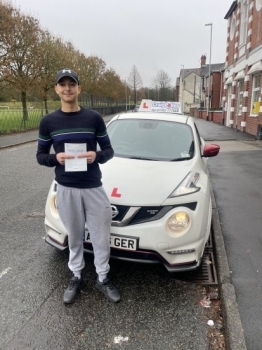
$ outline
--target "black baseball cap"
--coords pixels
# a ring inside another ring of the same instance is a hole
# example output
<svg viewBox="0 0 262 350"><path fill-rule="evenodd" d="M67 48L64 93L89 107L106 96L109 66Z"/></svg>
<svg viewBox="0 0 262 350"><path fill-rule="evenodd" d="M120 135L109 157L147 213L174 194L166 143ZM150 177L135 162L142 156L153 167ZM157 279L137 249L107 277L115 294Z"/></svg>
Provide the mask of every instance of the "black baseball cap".
<svg viewBox="0 0 262 350"><path fill-rule="evenodd" d="M79 86L79 78L76 72L68 68L66 68L57 72L55 82L56 85L63 77L68 77L72 78Z"/></svg>

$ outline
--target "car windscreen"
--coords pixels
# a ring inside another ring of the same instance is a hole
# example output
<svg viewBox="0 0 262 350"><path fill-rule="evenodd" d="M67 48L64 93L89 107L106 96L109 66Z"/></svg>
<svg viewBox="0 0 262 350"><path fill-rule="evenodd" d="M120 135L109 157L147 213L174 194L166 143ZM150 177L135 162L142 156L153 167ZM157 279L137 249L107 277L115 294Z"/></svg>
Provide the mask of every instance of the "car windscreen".
<svg viewBox="0 0 262 350"><path fill-rule="evenodd" d="M158 120L136 119L117 119L108 125L107 130L114 152L114 157L123 157L135 159L140 159L166 161L181 161L191 159L194 154L194 140L192 130L190 126L186 124L175 122Z"/></svg>

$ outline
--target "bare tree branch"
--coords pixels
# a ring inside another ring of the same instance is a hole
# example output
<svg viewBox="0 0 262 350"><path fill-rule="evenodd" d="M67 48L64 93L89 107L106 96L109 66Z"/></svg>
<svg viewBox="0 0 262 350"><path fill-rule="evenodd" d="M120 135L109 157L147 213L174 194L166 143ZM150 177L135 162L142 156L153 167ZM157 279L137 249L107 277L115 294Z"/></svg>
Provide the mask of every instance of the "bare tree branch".
<svg viewBox="0 0 262 350"><path fill-rule="evenodd" d="M133 89L134 95L134 101L135 105L137 102L137 92L142 86L142 80L140 75L135 65L132 68L131 72L129 76L128 81L130 85L131 89Z"/></svg>

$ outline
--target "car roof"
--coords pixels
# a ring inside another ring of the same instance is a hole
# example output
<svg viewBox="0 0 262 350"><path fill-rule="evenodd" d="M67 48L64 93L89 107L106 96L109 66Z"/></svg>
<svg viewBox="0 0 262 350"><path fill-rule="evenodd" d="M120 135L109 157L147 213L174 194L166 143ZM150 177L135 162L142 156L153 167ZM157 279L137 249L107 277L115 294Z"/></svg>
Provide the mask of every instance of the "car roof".
<svg viewBox="0 0 262 350"><path fill-rule="evenodd" d="M140 105L138 110L135 114L131 113L125 113L117 115L112 119L112 121L117 119L121 120L126 119L138 119L157 120L170 121L179 123L184 124L188 124L192 126L194 122L193 118L188 115L183 114L181 111L181 106L179 102L163 101L154 101L147 99L143 99Z"/></svg>

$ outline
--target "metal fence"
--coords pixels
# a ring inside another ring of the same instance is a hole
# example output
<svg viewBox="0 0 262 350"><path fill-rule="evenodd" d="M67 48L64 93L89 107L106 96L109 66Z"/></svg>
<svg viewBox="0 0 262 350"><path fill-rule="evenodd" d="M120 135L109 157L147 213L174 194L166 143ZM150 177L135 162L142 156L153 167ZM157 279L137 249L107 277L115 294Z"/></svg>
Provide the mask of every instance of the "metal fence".
<svg viewBox="0 0 262 350"><path fill-rule="evenodd" d="M24 118L22 109L9 109L7 110L0 110L0 134L5 134L25 131L30 130L37 129L39 125L41 119L45 113L43 109L27 109L27 118Z"/></svg>
<svg viewBox="0 0 262 350"><path fill-rule="evenodd" d="M91 107L106 106L111 106L117 104L125 104L121 101L123 100L116 102L111 98L106 96L96 95L94 95L89 93L83 92L82 91L79 97L79 104L86 107L93 108Z"/></svg>
<svg viewBox="0 0 262 350"><path fill-rule="evenodd" d="M22 108L14 108L10 109L0 108L0 135L11 133L23 132L29 130L38 129L39 125L41 119L46 113L45 109L33 108L28 108L24 114ZM113 103L107 99L92 95L83 95L80 100L79 104L86 108L90 108L95 110L99 112L102 116L108 115L115 114L126 110L126 104L124 103L116 104L118 103ZM48 109L49 113L55 110L56 108L52 107ZM133 104L130 108L130 109L134 107Z"/></svg>
<svg viewBox="0 0 262 350"><path fill-rule="evenodd" d="M90 94L82 91L79 97L79 104L84 107L86 108L90 108L97 111L98 112L102 115L109 115L124 111L126 110L126 102L125 100L115 101L111 98L106 96L101 96Z"/></svg>

